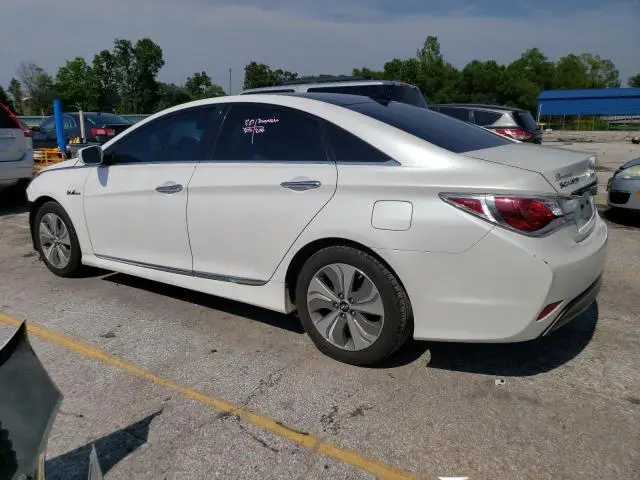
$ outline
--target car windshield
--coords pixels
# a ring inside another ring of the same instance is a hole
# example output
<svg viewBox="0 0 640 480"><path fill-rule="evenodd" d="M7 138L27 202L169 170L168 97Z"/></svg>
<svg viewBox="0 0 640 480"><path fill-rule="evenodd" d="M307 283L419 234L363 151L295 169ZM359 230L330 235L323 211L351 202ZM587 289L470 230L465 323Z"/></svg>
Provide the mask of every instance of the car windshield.
<svg viewBox="0 0 640 480"><path fill-rule="evenodd" d="M105 113L87 113L83 116L85 116L86 120L94 124L130 124L133 123L121 116L115 114Z"/></svg>
<svg viewBox="0 0 640 480"><path fill-rule="evenodd" d="M413 135L435 145L455 153L460 153L512 144L512 141L482 128L427 109L396 102L383 103L379 102L365 102L348 105L344 107L376 119Z"/></svg>

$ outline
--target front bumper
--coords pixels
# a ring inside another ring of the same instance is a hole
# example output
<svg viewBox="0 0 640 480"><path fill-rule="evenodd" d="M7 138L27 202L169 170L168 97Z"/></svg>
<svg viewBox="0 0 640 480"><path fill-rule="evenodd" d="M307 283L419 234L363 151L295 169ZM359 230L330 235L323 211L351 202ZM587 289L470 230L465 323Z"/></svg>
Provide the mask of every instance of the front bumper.
<svg viewBox="0 0 640 480"><path fill-rule="evenodd" d="M633 210L640 210L640 179L625 179L618 176L614 176L608 181L607 190L608 191L607 195L608 205L611 207L621 208Z"/></svg>

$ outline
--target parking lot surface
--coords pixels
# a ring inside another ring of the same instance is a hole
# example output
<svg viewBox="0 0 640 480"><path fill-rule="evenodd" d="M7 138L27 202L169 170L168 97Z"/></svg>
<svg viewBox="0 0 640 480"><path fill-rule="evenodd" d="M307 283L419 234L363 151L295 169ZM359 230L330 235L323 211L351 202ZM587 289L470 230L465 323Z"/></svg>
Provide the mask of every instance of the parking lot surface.
<svg viewBox="0 0 640 480"><path fill-rule="evenodd" d="M323 356L304 334L296 318L119 274L100 271L81 279L60 279L51 274L31 249L26 206L5 204L0 213L0 344L14 331L16 322L25 318L33 327L30 335L34 348L65 397L50 437L47 468L50 479L86 479L90 446L94 443L107 479L282 478L433 478L459 475L475 479L637 478L640 462L640 222L637 216L612 214L600 207L609 227L609 255L600 298L587 313L549 337L524 344L504 345L468 345L415 341L380 368L361 368L344 365ZM622 162L640 156L640 147L631 144L593 143L556 146L599 152L598 172L601 194L609 176Z"/></svg>

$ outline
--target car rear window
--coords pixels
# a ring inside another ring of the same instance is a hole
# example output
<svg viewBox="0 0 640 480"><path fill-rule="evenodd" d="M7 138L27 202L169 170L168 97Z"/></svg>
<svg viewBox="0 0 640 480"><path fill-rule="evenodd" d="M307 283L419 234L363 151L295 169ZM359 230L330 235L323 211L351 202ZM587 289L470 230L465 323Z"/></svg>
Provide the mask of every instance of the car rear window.
<svg viewBox="0 0 640 480"><path fill-rule="evenodd" d="M5 129L15 129L20 127L12 117L12 116L4 105L0 105L0 128Z"/></svg>
<svg viewBox="0 0 640 480"><path fill-rule="evenodd" d="M90 114L84 114L85 118L90 122L94 124L131 124L131 122L125 118L118 115L106 113L94 113Z"/></svg>
<svg viewBox="0 0 640 480"><path fill-rule="evenodd" d="M537 130L538 126L536 122L530 112L526 111L517 111L513 113L518 124L526 130L531 131Z"/></svg>
<svg viewBox="0 0 640 480"><path fill-rule="evenodd" d="M411 85L373 84L361 85L313 87L307 89L308 92L329 93L337 93L353 95L358 95L381 99L386 99L420 107L426 107L427 105L422 95L418 89Z"/></svg>
<svg viewBox="0 0 640 480"><path fill-rule="evenodd" d="M446 115L427 109L396 102L383 103L379 102L368 102L344 106L347 108L373 118L404 131L435 145L455 153L460 153L512 144L512 141L470 123L461 122Z"/></svg>

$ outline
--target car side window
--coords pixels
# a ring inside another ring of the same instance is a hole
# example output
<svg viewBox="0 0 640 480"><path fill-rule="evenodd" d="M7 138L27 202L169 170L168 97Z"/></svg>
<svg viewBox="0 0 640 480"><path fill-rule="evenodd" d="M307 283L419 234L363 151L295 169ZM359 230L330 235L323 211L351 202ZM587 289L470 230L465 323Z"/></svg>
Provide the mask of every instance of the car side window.
<svg viewBox="0 0 640 480"><path fill-rule="evenodd" d="M333 153L336 161L344 163L383 163L393 160L388 156L363 140L341 128L327 121L326 126L326 130Z"/></svg>
<svg viewBox="0 0 640 480"><path fill-rule="evenodd" d="M473 110L474 124L481 126L485 126L490 125L497 121L502 115L500 113L478 110Z"/></svg>
<svg viewBox="0 0 640 480"><path fill-rule="evenodd" d="M63 120L63 127L65 130L70 129L72 129L76 127L76 123L72 117L64 115Z"/></svg>
<svg viewBox="0 0 640 480"><path fill-rule="evenodd" d="M469 111L465 109L461 108L455 108L443 107L440 109L440 113L445 114L449 116L466 122L470 121Z"/></svg>
<svg viewBox="0 0 640 480"><path fill-rule="evenodd" d="M135 163L197 161L201 159L203 148L202 140L206 129L211 126L214 114L219 108L214 106L212 107L196 108L167 115L156 120L133 131L109 147L105 152L104 156L108 164L126 164Z"/></svg>
<svg viewBox="0 0 640 480"><path fill-rule="evenodd" d="M297 110L275 105L252 103L246 104L232 104L222 126L214 153L213 159L218 161L279 162L320 162L328 160L320 131L320 124L318 120Z"/></svg>

